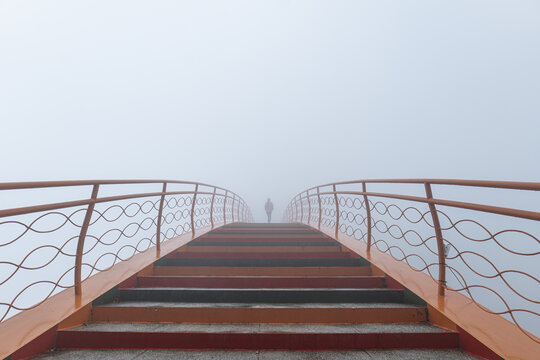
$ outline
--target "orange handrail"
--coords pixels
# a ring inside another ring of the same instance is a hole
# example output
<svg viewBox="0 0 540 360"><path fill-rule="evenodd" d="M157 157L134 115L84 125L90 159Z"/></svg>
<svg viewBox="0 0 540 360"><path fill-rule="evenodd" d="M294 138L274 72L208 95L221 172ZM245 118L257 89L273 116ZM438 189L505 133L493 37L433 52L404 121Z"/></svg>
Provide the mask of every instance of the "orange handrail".
<svg viewBox="0 0 540 360"><path fill-rule="evenodd" d="M87 199L58 202L5 209L0 209L0 232L4 226L17 226L23 229L10 240L0 239L0 249L18 245L26 235L35 233L40 234L52 233L59 234L65 227L72 226L79 229L77 236L70 237L61 245L45 242L34 248L24 247L25 253L19 262L0 258L0 264L12 268L0 280L0 323L15 312L34 308L48 299L59 289L74 289L74 296L81 296L83 277L83 268L90 268L90 273L86 279L95 272L106 270L99 268L100 261L107 257L113 257L113 265L126 259L123 254L128 250L134 255L148 250L154 246L159 257L162 242L187 232L195 236L195 230L208 225L213 227L217 224L226 222L227 198L233 198L232 206L236 206L238 210L236 221L252 222L251 212L243 199L234 192L217 186L191 181L163 180L79 180L73 181L26 182L14 183L0 183L0 191L41 189L65 187L92 186L91 196ZM43 270L60 256L75 257L74 264L56 280L39 280L27 284L19 285L20 291L8 291L6 287L9 281L19 273L34 270ZM161 191L127 193L111 196L100 197L99 193L106 185L127 185L129 184L148 185L161 185ZM44 284L49 284L54 289L39 298L33 297L33 303L29 306L18 305L25 292ZM43 249L56 251L56 255L44 264L38 266L28 265L28 259L34 254ZM138 232L151 229L148 224L155 225L152 235L135 243L131 241L117 249L119 240L133 238ZM46 223L48 218L60 215L64 222L59 226L45 230L36 228L36 222ZM98 236L89 232L100 222L118 224L116 228L110 229ZM223 198L223 220L213 212L216 200ZM98 247L102 253L93 254L94 263L84 263L84 257ZM138 216L144 217L141 222L130 222L125 228L119 228L122 220L135 218ZM194 190L168 191L171 185L194 186ZM102 239L114 233L119 234L116 240L110 243ZM74 281L65 285L67 275L73 271ZM70 254L71 241L77 239L76 251ZM81 212L85 214L82 223L78 223L76 219ZM96 242L90 247L86 240L90 237ZM210 212L200 206L209 204ZM102 204L109 207L102 209L96 207ZM24 194L17 193L18 198L24 198ZM125 200L133 200L130 204L125 204ZM113 216L114 211L121 213ZM188 220L182 224L182 219ZM18 254L22 248L17 248Z"/></svg>
<svg viewBox="0 0 540 360"><path fill-rule="evenodd" d="M437 198L433 197L432 186L473 187L524 191L533 194L540 190L540 182L523 182L441 179L367 179L329 183L312 187L294 196L285 210L284 221L305 223L304 218L298 216L298 204L313 197L318 201L318 229L322 228L339 240L340 234L349 239L351 236L364 241L367 255L372 246L407 264L416 271L426 272L435 281L439 297L444 300L446 290L463 293L489 313L509 316L513 323L527 336L540 344L539 338L523 328L516 314L528 314L530 320L536 325L531 328L539 328L540 314L534 310L540 301L537 297L540 289L540 282L533 267L526 270L513 269L500 269L501 266L521 266L519 259L514 265L506 257L492 258L490 253L470 250L460 252L459 247L474 243L492 242L495 247L509 254L524 258L537 259L536 264L540 263L540 239L533 234L540 223L540 212L528 210ZM514 229L504 229L494 233L487 230L488 224L464 217L472 212L485 217L493 214L526 222L534 230ZM374 192L367 191L367 184L422 184L425 196L415 196L398 193ZM504 311L493 311L485 307L473 292L479 288L488 291L504 304ZM501 242L500 237L508 233L523 236L529 243L527 250L519 243L520 250L514 250ZM485 238L477 239L467 234L459 227L463 224L473 224L488 234ZM474 256L488 264L495 271L495 275L485 274L467 260L468 256ZM519 282L515 279L509 279L508 275L519 276L535 285L528 290L533 294L528 295L517 289ZM448 271L460 284L453 288L447 285ZM436 262L410 249L427 249L427 256L436 256ZM384 199L392 199L406 204L404 209L394 203L386 204ZM493 289L492 279L501 280L503 289ZM443 207L459 213L451 216L442 211ZM427 209L421 211L415 203L427 203ZM458 262L463 268L462 272L447 261ZM431 267L438 267L438 276L431 273ZM428 246L432 238L436 243L435 248ZM410 234L415 236L418 242L411 242ZM411 265L415 260L423 266ZM458 241L453 241L452 236L459 237ZM409 218L411 213L416 215L414 219ZM407 230L401 227L406 222ZM442 226L440 218L447 224ZM453 255L449 256L448 251L453 251ZM355 186L362 187L355 191Z"/></svg>

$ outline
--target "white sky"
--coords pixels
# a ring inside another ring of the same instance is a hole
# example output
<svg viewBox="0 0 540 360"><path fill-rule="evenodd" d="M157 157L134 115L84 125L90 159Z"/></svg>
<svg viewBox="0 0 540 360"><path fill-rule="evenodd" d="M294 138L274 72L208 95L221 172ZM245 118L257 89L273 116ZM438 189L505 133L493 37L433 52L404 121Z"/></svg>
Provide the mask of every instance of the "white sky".
<svg viewBox="0 0 540 360"><path fill-rule="evenodd" d="M0 181L100 178L161 178L205 181L230 188L246 198L261 221L265 197L273 197L278 219L291 196L309 186L325 182L360 178L429 177L540 181L540 2L536 0L368 1L193 1L0 1Z"/></svg>

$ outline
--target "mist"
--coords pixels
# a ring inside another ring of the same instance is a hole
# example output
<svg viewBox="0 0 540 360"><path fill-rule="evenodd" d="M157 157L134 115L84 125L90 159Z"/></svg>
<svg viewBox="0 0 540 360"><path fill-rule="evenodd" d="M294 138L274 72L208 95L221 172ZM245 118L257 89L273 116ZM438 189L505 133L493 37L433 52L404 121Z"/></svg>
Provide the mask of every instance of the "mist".
<svg viewBox="0 0 540 360"><path fill-rule="evenodd" d="M275 204L274 220L279 221L290 198L307 187L327 182L363 178L397 178L419 177L538 181L540 173L540 4L536 1L200 1L0 1L0 181L91 179L176 179L200 181L226 187L241 195L252 208L256 221L264 221L264 202L269 196Z"/></svg>

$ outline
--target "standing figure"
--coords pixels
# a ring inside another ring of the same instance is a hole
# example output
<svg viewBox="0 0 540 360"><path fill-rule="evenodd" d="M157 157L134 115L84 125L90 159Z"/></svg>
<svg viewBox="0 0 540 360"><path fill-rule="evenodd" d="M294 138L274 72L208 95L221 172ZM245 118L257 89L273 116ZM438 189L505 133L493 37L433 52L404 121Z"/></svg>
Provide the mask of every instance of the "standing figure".
<svg viewBox="0 0 540 360"><path fill-rule="evenodd" d="M271 217L273 209L273 204L270 198L268 198L266 203L265 204L265 210L267 214L268 218L268 223L272 222L271 221Z"/></svg>

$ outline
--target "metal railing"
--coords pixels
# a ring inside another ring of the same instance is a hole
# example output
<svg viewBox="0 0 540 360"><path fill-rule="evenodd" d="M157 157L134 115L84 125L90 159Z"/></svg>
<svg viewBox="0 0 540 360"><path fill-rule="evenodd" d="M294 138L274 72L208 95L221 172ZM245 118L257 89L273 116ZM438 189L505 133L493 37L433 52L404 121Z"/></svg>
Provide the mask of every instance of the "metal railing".
<svg viewBox="0 0 540 360"><path fill-rule="evenodd" d="M480 188L485 188L489 191L519 191L520 197L514 192L503 199L490 193L486 198L491 201L502 200L512 201L525 195L525 201L537 209L539 205L540 183L463 180L423 179L391 179L387 180L361 180L331 183L310 188L296 195L289 204L284 215L284 221L305 223L319 229L330 230L334 237L347 236L365 242L367 253L374 247L390 255L396 260L405 262L414 270L428 274L435 282L440 297L444 297L446 291L457 291L468 297L489 313L501 315L512 321L528 336L537 342L540 331L540 245L540 212L478 203L435 198L432 187L453 197L459 189L475 189L467 198L482 197ZM368 187L400 187L400 193L367 191ZM415 191L415 196L401 192L405 187L408 192Z"/></svg>
<svg viewBox="0 0 540 360"><path fill-rule="evenodd" d="M0 183L0 195L12 194L16 199L32 199L33 205L0 209L0 322L24 310L34 308L60 291L73 287L75 295L81 295L81 284L92 275L110 268L119 262L127 260L139 253L147 251L154 247L158 255L163 242L189 232L194 237L197 229L235 222L252 222L252 215L244 200L232 191L217 186L187 181L151 180L97 180L93 181L70 181L7 183ZM92 190L89 198L36 205L35 191L47 191L52 188L61 188L66 191L76 189L75 193ZM150 188L157 187L151 191L125 192L131 186ZM103 192L111 192L115 187L120 189L120 194L100 196Z"/></svg>

